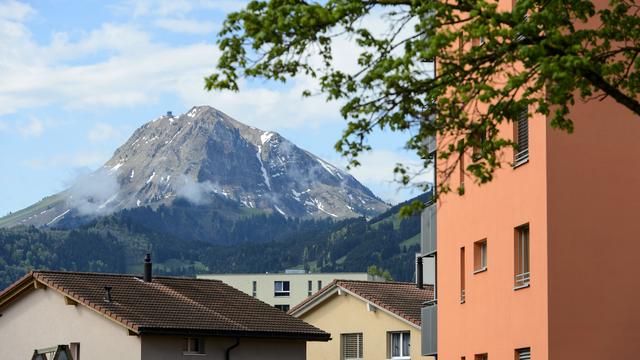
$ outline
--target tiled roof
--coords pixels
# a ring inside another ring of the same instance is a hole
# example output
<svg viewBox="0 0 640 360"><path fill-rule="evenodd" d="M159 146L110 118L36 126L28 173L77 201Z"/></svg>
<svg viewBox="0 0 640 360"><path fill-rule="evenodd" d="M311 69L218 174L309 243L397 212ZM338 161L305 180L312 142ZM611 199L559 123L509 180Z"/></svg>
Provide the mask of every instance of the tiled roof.
<svg viewBox="0 0 640 360"><path fill-rule="evenodd" d="M319 291L291 309L288 313L293 314L307 306L311 306L314 301L332 289L339 287L360 297L380 308L384 309L418 326L421 326L421 308L423 303L433 299L433 286L429 285L425 285L423 289L418 289L414 283L384 282L363 281L351 280L335 280Z"/></svg>
<svg viewBox="0 0 640 360"><path fill-rule="evenodd" d="M34 271L12 286L18 286L31 278L61 292L76 302L92 308L118 322L133 331L142 334L184 334L222 336L242 336L286 338L308 340L329 340L330 334L289 315L218 280L210 280L168 277L154 277L152 282L145 282L138 276L89 273L45 271ZM111 287L112 302L106 301L105 285ZM11 288L0 293L0 304L3 296L11 296Z"/></svg>

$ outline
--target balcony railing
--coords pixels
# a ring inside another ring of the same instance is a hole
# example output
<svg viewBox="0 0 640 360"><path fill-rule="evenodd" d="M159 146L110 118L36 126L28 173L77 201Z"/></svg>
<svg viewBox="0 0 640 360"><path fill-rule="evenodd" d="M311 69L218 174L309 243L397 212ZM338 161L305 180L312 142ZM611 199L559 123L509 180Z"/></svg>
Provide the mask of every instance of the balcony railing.
<svg viewBox="0 0 640 360"><path fill-rule="evenodd" d="M437 354L437 305L434 301L421 309L421 324L422 322L421 331L421 352L423 356L432 356Z"/></svg>
<svg viewBox="0 0 640 360"><path fill-rule="evenodd" d="M431 203L424 209L421 218L421 253L424 255L431 255L435 253L437 249L436 228L436 211L437 207L436 203Z"/></svg>
<svg viewBox="0 0 640 360"><path fill-rule="evenodd" d="M515 286L516 288L529 286L530 282L530 273L528 272L523 272L525 273L516 274L515 277Z"/></svg>

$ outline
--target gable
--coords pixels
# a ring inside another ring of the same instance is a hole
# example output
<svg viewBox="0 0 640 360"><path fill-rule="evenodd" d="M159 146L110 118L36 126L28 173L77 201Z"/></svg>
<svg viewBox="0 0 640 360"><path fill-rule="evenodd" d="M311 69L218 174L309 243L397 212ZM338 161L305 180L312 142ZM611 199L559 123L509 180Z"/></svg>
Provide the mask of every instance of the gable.
<svg viewBox="0 0 640 360"><path fill-rule="evenodd" d="M0 359L29 359L34 350L74 342L80 343L83 353L104 354L103 359L132 359L139 358L140 352L140 339L135 336L129 336L126 328L91 309L81 305L68 305L63 295L57 291L46 287L38 289L32 288L17 295L11 303L1 309L0 326ZM103 339L109 338L108 345Z"/></svg>
<svg viewBox="0 0 640 360"><path fill-rule="evenodd" d="M332 324L345 324L340 326L343 332L355 331L359 329L387 329L388 331L408 329L419 329L418 326L384 309L378 307L359 296L343 289L337 289L328 294L323 299L319 299L318 303L309 306L306 311L297 316L301 319L315 326L328 331ZM332 332L332 337L336 336Z"/></svg>

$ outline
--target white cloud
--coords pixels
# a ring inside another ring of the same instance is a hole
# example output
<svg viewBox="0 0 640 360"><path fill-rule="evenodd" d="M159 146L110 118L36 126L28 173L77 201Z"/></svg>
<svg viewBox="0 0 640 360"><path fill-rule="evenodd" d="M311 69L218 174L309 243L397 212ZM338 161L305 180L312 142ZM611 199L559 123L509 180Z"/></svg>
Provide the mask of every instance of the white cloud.
<svg viewBox="0 0 640 360"><path fill-rule="evenodd" d="M87 136L90 142L97 143L106 141L120 137L120 133L114 129L114 127L106 123L98 122L88 131Z"/></svg>
<svg viewBox="0 0 640 360"><path fill-rule="evenodd" d="M0 19L5 20L22 21L31 16L36 12L30 5L16 1L10 0L9 1L0 2Z"/></svg>
<svg viewBox="0 0 640 360"><path fill-rule="evenodd" d="M7 51L7 60L0 63L0 73L5 74L0 86L0 115L15 112L21 109L54 104L69 108L83 108L101 106L115 107L145 104L158 100L162 94L176 92L175 83L185 84L184 78L197 79L184 90L203 92L203 78L211 71L217 57L217 50L214 44L198 43L180 47L172 47L152 42L147 34L133 27L105 24L78 41L70 42L64 34L57 34L49 47L39 47L32 41L28 32L20 33L11 41L15 47L0 45L0 52ZM104 60L85 65L66 65L63 60L76 58L99 51L115 51L116 54ZM3 35L0 27L0 37Z"/></svg>
<svg viewBox="0 0 640 360"><path fill-rule="evenodd" d="M206 34L213 33L215 30L217 25L215 23L208 21L200 21L193 19L160 18L154 22L157 27L170 31L179 33L202 34Z"/></svg>
<svg viewBox="0 0 640 360"><path fill-rule="evenodd" d="M35 138L39 137L43 134L44 130L44 124L41 120L37 119L32 119L26 124L21 124L17 125L17 130L20 135L25 138Z"/></svg>
<svg viewBox="0 0 640 360"><path fill-rule="evenodd" d="M358 159L362 165L348 170L349 173L366 186L371 189L374 193L385 201L392 203L397 203L420 194L420 190L414 187L402 185L396 177L393 171L395 167L398 163L408 166L416 172L420 171L422 167L419 160L406 151L394 151L381 149L375 150L361 154ZM417 177L414 181L426 181L433 177L433 171L430 169ZM346 158L335 158L331 159L334 164L338 164L342 167L346 166Z"/></svg>

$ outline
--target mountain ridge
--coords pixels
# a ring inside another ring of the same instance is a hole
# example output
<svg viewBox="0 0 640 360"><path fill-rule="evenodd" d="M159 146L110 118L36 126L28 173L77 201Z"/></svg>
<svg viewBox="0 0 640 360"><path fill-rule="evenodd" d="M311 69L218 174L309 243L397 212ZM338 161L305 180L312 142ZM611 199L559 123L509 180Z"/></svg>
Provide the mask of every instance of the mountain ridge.
<svg viewBox="0 0 640 360"><path fill-rule="evenodd" d="M17 225L55 226L65 218L102 216L124 209L145 206L157 207L163 204L168 205L180 197L196 205L215 203L218 197L234 201L246 209L271 213L276 212L286 217L305 218L327 218L340 219L363 216L372 218L390 207L349 174L294 144L276 132L262 130L244 124L209 106L194 106L187 113L176 116L169 114L161 116L139 127L102 167L77 181L72 187L13 214L0 219L0 228Z"/></svg>

